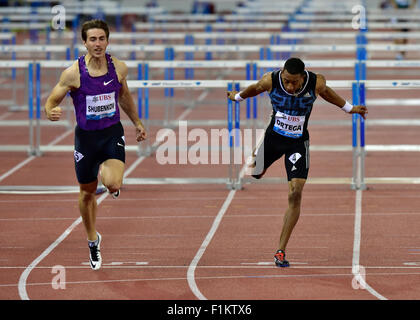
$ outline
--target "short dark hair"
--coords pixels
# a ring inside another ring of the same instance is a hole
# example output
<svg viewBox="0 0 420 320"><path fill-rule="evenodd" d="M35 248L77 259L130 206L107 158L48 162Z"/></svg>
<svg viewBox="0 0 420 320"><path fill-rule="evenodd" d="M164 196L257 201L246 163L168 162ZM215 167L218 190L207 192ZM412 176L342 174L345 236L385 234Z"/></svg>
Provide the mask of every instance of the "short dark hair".
<svg viewBox="0 0 420 320"><path fill-rule="evenodd" d="M90 20L83 23L81 30L81 34L83 41L85 41L86 43L87 37L87 32L89 29L93 29L95 28L104 30L106 35L107 41L109 38L109 29L107 24L105 21L96 19L92 19L94 20Z"/></svg>
<svg viewBox="0 0 420 320"><path fill-rule="evenodd" d="M284 68L288 73L293 74L303 74L305 69L305 65L303 61L302 60L298 58L292 57L287 60L284 65Z"/></svg>

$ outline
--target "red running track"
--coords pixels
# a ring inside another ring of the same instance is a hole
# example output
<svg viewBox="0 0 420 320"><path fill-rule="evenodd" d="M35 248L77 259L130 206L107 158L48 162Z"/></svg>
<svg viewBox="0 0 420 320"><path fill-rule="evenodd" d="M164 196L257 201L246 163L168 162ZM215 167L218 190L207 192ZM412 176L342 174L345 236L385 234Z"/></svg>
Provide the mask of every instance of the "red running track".
<svg viewBox="0 0 420 320"><path fill-rule="evenodd" d="M200 298L215 299L281 300L286 299L368 300L381 298L394 299L419 299L418 275L420 242L416 233L419 202L419 185L370 185L368 190L355 192L346 184L313 184L310 179L304 191L301 217L290 241L287 252L292 267L285 269L274 268L273 259L287 202L287 185L250 184L240 191L230 191L221 185L124 186L119 200L101 197L96 228L104 235L102 248L104 267L96 273L87 265L88 253L84 229L78 221L77 194L19 195L1 194L0 254L0 299L120 299L191 300ZM1 153L1 185L76 185L71 153L48 153L41 157L29 158L23 153ZM158 165L153 155L136 165L137 155L127 153L127 168L133 169L127 177L202 176L226 176L226 166ZM370 152L366 159L366 176L371 177L416 177L417 153ZM310 125L312 145L350 144L351 134L349 127L337 125L334 120L348 119L348 115L323 105L317 105L312 120L330 119L334 126ZM310 178L323 178L351 177L351 152L312 152ZM397 138L388 127L368 127L368 144L416 144L416 127L403 129ZM365 279L369 288L356 290L352 270L356 260L363 267ZM55 274L51 272L55 266L65 266L65 289L53 289ZM63 128L44 128L43 143L49 143L67 130ZM285 177L281 160L271 168L266 177ZM399 118L412 117L412 109L400 107ZM6 138L9 143L26 140L11 132ZM70 132L57 144L73 144ZM126 134L129 145L134 138L131 128L127 125ZM224 107L215 106L210 112L223 115ZM26 164L11 173L11 169L26 160ZM195 119L195 109L185 119ZM153 128L149 137L154 137L157 128ZM215 96L222 96L224 92L214 92ZM361 224L359 229L356 223L359 216ZM355 245L355 240L360 239L360 246Z"/></svg>

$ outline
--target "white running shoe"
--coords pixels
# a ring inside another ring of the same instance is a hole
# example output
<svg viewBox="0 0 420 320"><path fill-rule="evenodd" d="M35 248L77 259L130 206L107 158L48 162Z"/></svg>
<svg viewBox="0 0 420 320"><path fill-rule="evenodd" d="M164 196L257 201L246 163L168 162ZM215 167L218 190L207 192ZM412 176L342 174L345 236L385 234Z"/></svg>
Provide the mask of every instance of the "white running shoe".
<svg viewBox="0 0 420 320"><path fill-rule="evenodd" d="M98 243L99 244L93 246L89 246L90 254L90 265L93 270L99 270L101 267L102 262L102 258L100 252L100 246L102 238L100 234L97 231Z"/></svg>

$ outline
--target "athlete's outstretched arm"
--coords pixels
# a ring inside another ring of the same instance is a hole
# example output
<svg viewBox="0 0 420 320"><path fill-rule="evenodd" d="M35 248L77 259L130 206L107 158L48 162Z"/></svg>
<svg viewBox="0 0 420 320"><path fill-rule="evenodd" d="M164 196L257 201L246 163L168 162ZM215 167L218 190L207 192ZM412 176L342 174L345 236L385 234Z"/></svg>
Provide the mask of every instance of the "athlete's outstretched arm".
<svg viewBox="0 0 420 320"><path fill-rule="evenodd" d="M366 106L352 106L349 104L332 89L326 85L326 81L324 76L320 74L317 74L317 79L316 88L317 94L319 94L324 100L341 108L344 108L345 111L349 113L357 113L361 115L365 120L365 114L368 113Z"/></svg>
<svg viewBox="0 0 420 320"><path fill-rule="evenodd" d="M128 73L128 69L125 63L118 61L118 68L121 76L120 81L122 87L119 93L119 104L120 106L130 119L134 125L136 129L136 140L141 141L146 139L146 132L144 127L140 119L135 105L127 84L126 79Z"/></svg>
<svg viewBox="0 0 420 320"><path fill-rule="evenodd" d="M245 89L239 93L239 97L235 98L235 97L238 93L237 91L228 91L227 94L228 98L233 101L241 101L247 98L253 97L256 96L261 93L267 91L267 92L271 91L272 86L271 73L272 72L267 72L269 73L264 74L262 78L256 83L249 86Z"/></svg>

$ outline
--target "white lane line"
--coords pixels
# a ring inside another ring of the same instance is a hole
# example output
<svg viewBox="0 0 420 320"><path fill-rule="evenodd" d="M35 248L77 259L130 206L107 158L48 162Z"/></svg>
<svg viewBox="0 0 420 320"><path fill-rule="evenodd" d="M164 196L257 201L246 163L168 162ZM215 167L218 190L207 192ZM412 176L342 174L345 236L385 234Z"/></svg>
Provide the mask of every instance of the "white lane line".
<svg viewBox="0 0 420 320"><path fill-rule="evenodd" d="M18 283L19 295L22 300L29 300L29 297L27 293L26 288L27 279L32 270L47 256L72 232L74 228L82 222L81 216L79 217L46 249L27 267L21 275ZM124 176L125 177L133 171L135 167L137 167L145 158L144 156L140 157L125 171ZM97 201L98 207L100 204L110 193L106 192L100 196Z"/></svg>
<svg viewBox="0 0 420 320"><path fill-rule="evenodd" d="M207 300L207 298L202 294L197 285L195 279L195 271L200 260L217 230L222 219L227 210L235 195L237 190L236 189L230 191L226 199L218 213L207 235L192 261L188 269L187 274L188 283L192 291L196 297L200 300ZM246 174L247 168L247 162L241 169L239 175L240 180ZM259 145L264 135L263 133L260 133L260 136L255 138L257 139L256 145Z"/></svg>
<svg viewBox="0 0 420 320"><path fill-rule="evenodd" d="M352 274L354 275L354 279L360 283L361 287L365 288L367 291L376 297L381 300L388 300L376 291L366 283L365 278L365 274L361 274L360 257L361 230L362 205L362 190L358 189L360 190L356 190L355 211L354 234L353 254L352 265Z"/></svg>
<svg viewBox="0 0 420 320"><path fill-rule="evenodd" d="M45 191L14 191L16 190L10 191L0 191L0 194L7 194L12 195L10 194L17 195L34 195L57 194L64 194L79 193L79 190L72 190L68 189L70 190L62 190L52 191L54 190L49 191L43 190Z"/></svg>
<svg viewBox="0 0 420 320"><path fill-rule="evenodd" d="M27 279L32 270L47 256L72 232L74 228L82 222L82 218L80 216L47 248L27 267L21 275L18 283L19 295L22 300L29 300L29 297L27 293L26 288ZM124 172L124 177L133 171L135 167L136 167L146 158L143 156L135 160L135 162ZM109 194L106 192L100 196L97 201L98 206Z"/></svg>
<svg viewBox="0 0 420 320"><path fill-rule="evenodd" d="M321 278L330 277L350 277L350 274L347 273L343 274L320 274L286 275L245 275L223 276L216 276L200 277L196 279L209 280L215 280L238 279L261 278L299 278L316 277L314 278L323 277ZM131 282L150 281L184 281L187 279L185 277L163 278L142 278L124 279L104 280L82 281L66 281L66 284L82 284L115 283ZM46 283L31 283L27 286L51 286L51 281ZM1 287L15 287L17 284L4 284L0 286Z"/></svg>
<svg viewBox="0 0 420 320"><path fill-rule="evenodd" d="M131 267L131 268L137 266L144 266L149 264L149 262L143 261L141 262L111 262L102 264L102 266L120 266L124 268ZM81 265L85 266L89 266L91 264L88 262L82 262Z"/></svg>
<svg viewBox="0 0 420 320"><path fill-rule="evenodd" d="M19 295L22 300L29 300L29 297L27 293L26 287L27 279L32 270L47 256L72 232L76 226L77 226L82 222L82 218L80 216L48 247L27 267L21 275L18 283ZM140 157L128 168L124 175L125 176L131 172L136 166L144 160L144 157ZM97 201L98 206L110 193L106 192L100 196Z"/></svg>
<svg viewBox="0 0 420 320"><path fill-rule="evenodd" d="M66 229L62 235L56 240L39 256L24 270L19 279L18 286L19 295L22 300L30 300L27 293L26 286L27 279L30 273L59 243L61 243L70 233L81 221L81 217L80 217L74 221L71 226ZM107 193L102 196L107 196Z"/></svg>
<svg viewBox="0 0 420 320"><path fill-rule="evenodd" d="M7 171L7 172L0 176L0 182L23 167L24 166L36 158L35 156L31 156L29 157L11 169ZM67 136L72 132L73 132L73 129L69 129L71 130L68 130L61 135L59 136L50 143L47 145L52 146L54 145L63 139Z"/></svg>
<svg viewBox="0 0 420 320"><path fill-rule="evenodd" d="M70 134L73 133L74 129L72 129L74 128L70 129L65 132L59 136L50 143L49 142L48 146L52 146L56 144L65 138Z"/></svg>
<svg viewBox="0 0 420 320"><path fill-rule="evenodd" d="M113 264L103 265L104 268L117 269L188 269L190 266L182 265L177 266L159 265L150 265L146 262L141 262L129 265L119 264L114 262ZM274 269L279 270L271 263L267 264L241 265L213 265L207 266L201 265L196 267L196 269L246 269L267 270ZM411 273L401 272L408 270L416 270L420 269L420 264L415 264L403 263L403 266L377 266L365 267L365 269L378 270L401 270L397 273L385 273L391 275L406 275ZM289 269L318 269L322 270L335 269L347 269L352 270L352 266L334 266L322 265L324 266L303 265L300 263L293 262L293 266L290 266ZM67 269L90 269L88 263L83 262L79 265L73 266L71 265L63 266ZM28 266L0 266L0 270L5 269L26 269ZM32 269L40 270L45 269L51 269L55 266L37 266ZM373 273L370 275L378 275L381 273ZM8 261L7 259L3 259L3 261Z"/></svg>
<svg viewBox="0 0 420 320"><path fill-rule="evenodd" d="M328 274L284 274L260 275L256 274L252 275L243 275L221 276L215 276L199 277L196 279L203 280L218 280L241 279L248 279L253 278L268 279L283 278L281 279L302 278L323 278L342 277L344 278L352 276L348 273L330 273ZM70 284L74 285L79 284L88 284L111 283L137 282L148 281L184 281L187 279L184 277L171 277L159 278L155 277L153 278L144 278L122 279L99 280L87 281L67 281L66 284ZM409 275L418 276L420 273L416 272L412 273L380 273L372 274L372 276L405 276ZM42 283L38 282L28 284L28 286L51 286L51 282ZM0 284L0 287L16 287L16 284ZM86 266L85 268L90 268Z"/></svg>
<svg viewBox="0 0 420 320"><path fill-rule="evenodd" d="M207 298L202 294L197 285L195 279L195 270L201 258L204 253L217 230L217 229L235 194L237 190L231 190L228 195L220 210L215 219L211 228L192 261L189 266L187 273L187 277L189 286L196 297L201 300L207 300Z"/></svg>
<svg viewBox="0 0 420 320"><path fill-rule="evenodd" d="M35 156L31 156L21 162L11 169L7 171L7 172L0 176L0 182L20 169L28 163L35 159Z"/></svg>
<svg viewBox="0 0 420 320"><path fill-rule="evenodd" d="M256 266L274 266L274 262L270 261L271 262L265 261L261 261L259 262L253 262L255 263L249 262L244 262L240 263L243 265ZM290 263L293 263L293 265L306 265L309 263L305 262L301 262L293 261L289 260Z"/></svg>

